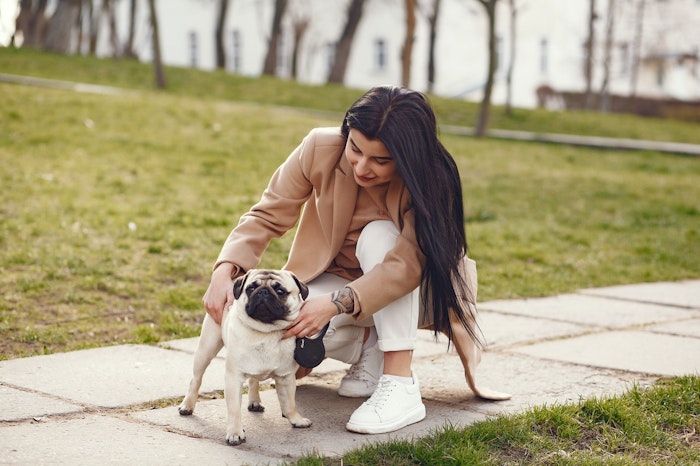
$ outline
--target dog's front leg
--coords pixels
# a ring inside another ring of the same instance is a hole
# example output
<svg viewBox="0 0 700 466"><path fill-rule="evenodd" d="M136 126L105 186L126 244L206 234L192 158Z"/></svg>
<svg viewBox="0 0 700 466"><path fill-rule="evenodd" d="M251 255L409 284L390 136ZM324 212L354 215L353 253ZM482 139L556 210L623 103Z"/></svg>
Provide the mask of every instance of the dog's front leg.
<svg viewBox="0 0 700 466"><path fill-rule="evenodd" d="M181 415L192 415L196 404L204 373L212 360L224 345L221 334L221 327L207 314L204 319L197 349L194 356L193 371L193 375L186 395L178 409Z"/></svg>
<svg viewBox="0 0 700 466"><path fill-rule="evenodd" d="M259 391L259 380L253 376L248 379L248 410L252 412L264 412L264 407L261 403L261 399Z"/></svg>
<svg viewBox="0 0 700 466"><path fill-rule="evenodd" d="M297 411L295 398L296 388L296 383L295 374L292 373L285 376L274 376L278 398L283 416L289 420L293 427L298 428L305 428L309 427L313 424L309 419L305 418Z"/></svg>
<svg viewBox="0 0 700 466"><path fill-rule="evenodd" d="M226 440L229 445L238 445L246 441L245 434L242 424L241 417L241 411L242 393L244 378L242 375L237 373L231 362L227 359L225 378L225 400L227 408L227 417Z"/></svg>

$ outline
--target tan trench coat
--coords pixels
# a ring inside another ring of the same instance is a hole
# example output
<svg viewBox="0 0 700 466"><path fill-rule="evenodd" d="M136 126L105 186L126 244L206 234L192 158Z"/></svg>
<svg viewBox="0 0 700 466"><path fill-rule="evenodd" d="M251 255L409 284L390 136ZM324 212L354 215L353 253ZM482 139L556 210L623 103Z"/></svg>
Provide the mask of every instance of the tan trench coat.
<svg viewBox="0 0 700 466"><path fill-rule="evenodd" d="M243 216L224 244L216 264L229 261L239 268L237 273L256 267L271 239L282 235L299 223L285 268L292 271L303 281L308 282L326 271L339 252L347 235L356 202L358 186L353 176L352 169L344 154L345 141L338 128L319 128L311 131L274 174L260 201ZM357 320L362 320L419 286L424 260L415 236L413 214L410 208L410 195L397 176L390 184L386 200L389 215L400 231L396 246L387 254L381 264L349 284L355 294L360 310Z"/></svg>

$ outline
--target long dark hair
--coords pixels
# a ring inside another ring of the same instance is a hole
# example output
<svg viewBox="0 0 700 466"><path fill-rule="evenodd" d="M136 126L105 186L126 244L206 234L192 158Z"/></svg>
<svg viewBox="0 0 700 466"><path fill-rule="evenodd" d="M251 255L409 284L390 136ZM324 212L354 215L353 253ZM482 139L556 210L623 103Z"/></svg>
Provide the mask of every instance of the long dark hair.
<svg viewBox="0 0 700 466"><path fill-rule="evenodd" d="M346 113L341 130L347 141L350 129L356 129L368 138L381 140L396 162L397 172L410 193L415 220L415 228L418 244L426 258L421 283L421 304L433 312L433 323L435 332L442 331L452 340L453 334L450 324L450 310L454 313L477 344L482 344L475 318L475 290L471 290L459 268L467 250L461 182L457 166L452 156L439 140L437 134L436 117L427 99L422 93L397 86L380 86L371 89L353 104Z"/></svg>

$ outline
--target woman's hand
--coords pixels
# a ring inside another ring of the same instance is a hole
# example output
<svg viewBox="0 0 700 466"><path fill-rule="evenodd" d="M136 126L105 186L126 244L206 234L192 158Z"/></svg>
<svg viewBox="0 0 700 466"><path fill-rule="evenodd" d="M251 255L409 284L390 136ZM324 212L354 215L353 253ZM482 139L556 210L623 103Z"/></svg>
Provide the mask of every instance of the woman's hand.
<svg viewBox="0 0 700 466"><path fill-rule="evenodd" d="M230 277L233 270L233 264L227 263L221 263L214 271L208 288L202 300L203 305L209 315L213 318L216 323L220 325L224 309L233 303L234 299L233 294L233 279Z"/></svg>
<svg viewBox="0 0 700 466"><path fill-rule="evenodd" d="M292 337L302 338L312 336L320 332L333 316L338 314L337 308L331 301L331 294L325 294L307 299L303 305L297 317L286 330L282 338L284 339Z"/></svg>

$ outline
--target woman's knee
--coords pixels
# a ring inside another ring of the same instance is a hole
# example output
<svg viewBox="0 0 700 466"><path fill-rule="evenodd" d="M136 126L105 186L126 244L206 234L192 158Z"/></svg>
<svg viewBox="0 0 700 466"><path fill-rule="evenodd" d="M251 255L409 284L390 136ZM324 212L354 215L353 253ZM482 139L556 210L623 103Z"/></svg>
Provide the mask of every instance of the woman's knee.
<svg viewBox="0 0 700 466"><path fill-rule="evenodd" d="M377 220L369 223L364 227L358 239L356 247L356 257L358 258L361 268L366 272L382 261L388 252L395 247L399 234L399 230L393 222L388 220Z"/></svg>

